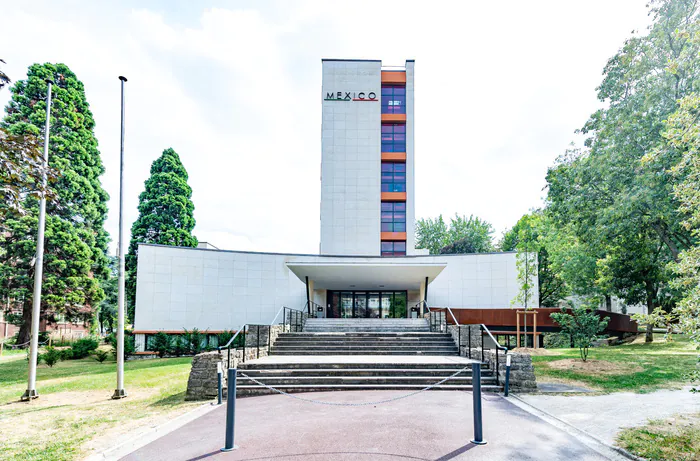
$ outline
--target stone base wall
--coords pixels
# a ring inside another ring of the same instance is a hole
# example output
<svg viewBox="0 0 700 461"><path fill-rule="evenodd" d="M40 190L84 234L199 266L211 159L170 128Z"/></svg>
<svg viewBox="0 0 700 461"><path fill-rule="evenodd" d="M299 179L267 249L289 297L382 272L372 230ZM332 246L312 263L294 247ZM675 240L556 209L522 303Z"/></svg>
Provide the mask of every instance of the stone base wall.
<svg viewBox="0 0 700 461"><path fill-rule="evenodd" d="M223 385L226 387L228 359L228 350L199 353L193 358L191 370L189 376L185 400L207 400L216 398L218 390L217 367L220 363L223 371ZM231 349L231 368L237 368L240 363L269 355L267 343L267 327L264 334L260 329L260 349L257 348L257 329L253 327L254 332L249 331L246 338L245 361L244 357L244 349ZM270 344L272 345L284 328L282 325L275 325L270 328ZM256 338L251 342L251 337Z"/></svg>
<svg viewBox="0 0 700 461"><path fill-rule="evenodd" d="M508 352L511 357L511 362L509 386L509 391L530 392L537 390L536 378L530 354ZM459 346L461 341L461 345L460 356L469 357L469 339L471 335L471 357L480 361L482 352L481 346L482 338L481 331L478 325L471 325L471 330L467 325L463 325L461 329L454 325L450 325L447 330L452 336L455 344ZM503 351L498 351L498 366L499 382L504 386L506 371L506 353ZM495 372L496 368L496 349L484 349L484 362L488 362L491 369ZM485 346L488 346L489 341L487 341Z"/></svg>

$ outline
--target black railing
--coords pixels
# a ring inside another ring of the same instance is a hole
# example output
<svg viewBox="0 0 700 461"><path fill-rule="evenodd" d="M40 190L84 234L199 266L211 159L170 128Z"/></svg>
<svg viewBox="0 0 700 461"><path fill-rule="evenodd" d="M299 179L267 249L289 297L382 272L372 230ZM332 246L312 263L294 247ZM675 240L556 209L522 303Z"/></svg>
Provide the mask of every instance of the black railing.
<svg viewBox="0 0 700 461"><path fill-rule="evenodd" d="M247 354L247 350L251 349L255 349L255 358L259 358L261 347L267 346L267 353L269 354L271 343L271 329L272 325L250 324L244 324L229 341L226 345L218 347L219 351L227 349L227 367L231 369L232 355L231 351L237 351L242 350L241 361L243 364L246 360Z"/></svg>
<svg viewBox="0 0 700 461"><path fill-rule="evenodd" d="M447 327L446 316L444 311L439 311L429 310L429 316L430 332L436 332L447 333Z"/></svg>
<svg viewBox="0 0 700 461"><path fill-rule="evenodd" d="M499 371L499 350L508 353L508 348L501 346L491 333L489 329L483 324L473 325L461 325L457 324L458 348L460 355L462 355L462 348L466 347L465 356L472 359L472 346L473 328L479 327L479 338L481 345L481 355L480 359L482 363L485 362L485 349L495 349L495 363L496 383L500 384ZM467 339L466 344L463 344L463 329L467 329ZM486 347L486 338L489 338L489 347Z"/></svg>
<svg viewBox="0 0 700 461"><path fill-rule="evenodd" d="M283 307L283 323L285 327L285 331L292 332L299 332L303 331L304 326L306 318L305 314L303 311L286 307Z"/></svg>
<svg viewBox="0 0 700 461"><path fill-rule="evenodd" d="M317 313L320 312L324 312L324 307L321 305L312 301L307 301L304 308L307 312L309 318L313 318L317 317Z"/></svg>

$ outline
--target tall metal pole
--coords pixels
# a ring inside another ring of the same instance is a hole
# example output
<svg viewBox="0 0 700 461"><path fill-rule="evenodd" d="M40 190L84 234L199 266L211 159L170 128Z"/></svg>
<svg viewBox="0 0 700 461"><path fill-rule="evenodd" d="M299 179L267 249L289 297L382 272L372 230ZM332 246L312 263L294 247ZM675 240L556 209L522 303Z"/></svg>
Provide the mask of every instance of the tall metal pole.
<svg viewBox="0 0 700 461"><path fill-rule="evenodd" d="M31 323L30 352L28 380L28 388L20 399L23 401L28 401L39 397L36 389L36 375L38 352L38 342L41 298L43 274L43 262L46 206L46 199L43 193L40 200L35 268L34 279L33 301ZM42 189L46 190L47 184L47 178L50 132L50 116L53 80L47 79L48 88L47 91L46 114L44 141Z"/></svg>
<svg viewBox="0 0 700 461"><path fill-rule="evenodd" d="M127 396L124 386L124 343L125 311L124 307L125 297L125 265L124 242L123 206L124 186L124 144L125 122L124 85L127 80L124 76L119 76L121 83L121 126L120 149L120 186L119 209L119 224L118 253L119 261L118 284L118 320L117 343L117 386L112 397L114 399L121 399Z"/></svg>

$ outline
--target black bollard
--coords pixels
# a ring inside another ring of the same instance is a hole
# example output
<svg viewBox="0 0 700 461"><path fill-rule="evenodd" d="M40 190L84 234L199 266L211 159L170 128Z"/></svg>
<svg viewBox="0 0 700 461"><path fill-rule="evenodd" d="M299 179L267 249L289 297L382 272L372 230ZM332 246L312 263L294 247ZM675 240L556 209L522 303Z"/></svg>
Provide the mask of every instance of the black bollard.
<svg viewBox="0 0 700 461"><path fill-rule="evenodd" d="M470 442L477 445L483 445L487 442L483 440L482 425L481 382L481 362L476 362L472 364L472 376L473 398L474 433L474 439Z"/></svg>
<svg viewBox="0 0 700 461"><path fill-rule="evenodd" d="M508 397L509 391L509 380L511 365L511 355L508 353L506 356L506 372L505 376L504 395L506 397Z"/></svg>
<svg viewBox="0 0 700 461"><path fill-rule="evenodd" d="M222 378L223 372L222 365L221 363L217 363L217 386L218 384L217 393L217 404L220 405L222 404L223 395L223 382L222 384L223 376Z"/></svg>
<svg viewBox="0 0 700 461"><path fill-rule="evenodd" d="M228 382L227 393L226 422L225 445L226 446L220 449L225 452L234 450L239 447L234 444L235 412L237 370L234 368L229 368L227 378Z"/></svg>

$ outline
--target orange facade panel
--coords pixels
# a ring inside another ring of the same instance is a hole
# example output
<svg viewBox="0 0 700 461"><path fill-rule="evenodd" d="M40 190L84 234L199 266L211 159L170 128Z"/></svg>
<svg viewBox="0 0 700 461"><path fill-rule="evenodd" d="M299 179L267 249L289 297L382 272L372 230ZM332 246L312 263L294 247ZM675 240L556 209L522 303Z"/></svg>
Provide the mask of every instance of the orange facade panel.
<svg viewBox="0 0 700 461"><path fill-rule="evenodd" d="M382 152L381 155L381 160L384 161L390 161L395 162L406 161L406 153L404 152Z"/></svg>
<svg viewBox="0 0 700 461"><path fill-rule="evenodd" d="M381 232L381 240L384 241L406 241L407 237L407 236L406 232Z"/></svg>
<svg viewBox="0 0 700 461"><path fill-rule="evenodd" d="M381 192L381 201L406 201L406 192Z"/></svg>
<svg viewBox="0 0 700 461"><path fill-rule="evenodd" d="M406 114L381 114L381 121L387 123L405 123L406 121Z"/></svg>
<svg viewBox="0 0 700 461"><path fill-rule="evenodd" d="M381 71L381 84L406 84L406 71Z"/></svg>

